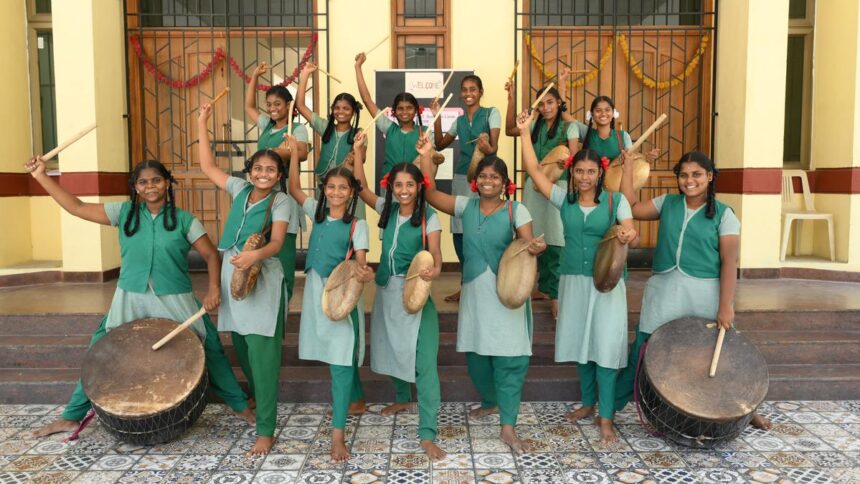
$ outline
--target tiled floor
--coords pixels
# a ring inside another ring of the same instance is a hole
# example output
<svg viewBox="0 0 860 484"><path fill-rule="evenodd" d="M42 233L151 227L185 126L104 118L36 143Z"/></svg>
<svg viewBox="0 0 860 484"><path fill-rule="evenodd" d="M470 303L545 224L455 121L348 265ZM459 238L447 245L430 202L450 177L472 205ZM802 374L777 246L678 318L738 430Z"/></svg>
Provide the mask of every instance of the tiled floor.
<svg viewBox="0 0 860 484"><path fill-rule="evenodd" d="M253 430L227 412L223 405L210 405L195 426L179 440L155 447L132 449L119 443L97 424L91 425L76 443L66 444L59 435L39 441L26 439L27 431L55 418L63 408L46 405L0 406L0 483L37 482L106 482L324 483L345 482L367 483L460 482L698 482L731 483L739 482L860 483L860 401L766 402L759 410L775 423L770 433L749 429L739 438L714 451L697 451L676 446L645 432L631 406L616 417L622 440L611 448L600 445L598 430L590 420L571 425L561 417L572 405L565 402L530 402L522 405L518 432L530 441L534 452L515 458L498 439L498 416L470 420L465 403L444 403L440 412L439 445L449 453L445 460L431 464L417 445L417 414L380 417L377 405L362 417L350 417L347 435L354 455L346 465L331 465L328 457L330 430L325 404L280 404L277 441L270 456L251 460L243 457L253 440Z"/></svg>

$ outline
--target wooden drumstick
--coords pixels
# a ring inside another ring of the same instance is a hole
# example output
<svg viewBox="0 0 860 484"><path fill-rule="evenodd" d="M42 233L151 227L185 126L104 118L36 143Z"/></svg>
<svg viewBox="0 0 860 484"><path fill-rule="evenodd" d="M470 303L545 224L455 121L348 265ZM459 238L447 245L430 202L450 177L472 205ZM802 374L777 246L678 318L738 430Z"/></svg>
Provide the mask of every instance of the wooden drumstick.
<svg viewBox="0 0 860 484"><path fill-rule="evenodd" d="M390 38L387 34L386 36L370 49L364 52L365 56L367 56L373 51L382 45L382 44Z"/></svg>
<svg viewBox="0 0 860 484"><path fill-rule="evenodd" d="M172 339L178 334L204 315L206 311L205 307L201 307L198 312L191 316L184 322L178 326L172 331L152 346L152 350L157 350L168 342Z"/></svg>
<svg viewBox="0 0 860 484"><path fill-rule="evenodd" d="M225 87L224 89L211 100L209 104L213 106L216 105L214 104L229 93L230 89L229 87Z"/></svg>
<svg viewBox="0 0 860 484"><path fill-rule="evenodd" d="M513 84L515 76L516 76L518 69L520 61L518 60L517 60L511 74L509 78L510 83Z"/></svg>
<svg viewBox="0 0 860 484"><path fill-rule="evenodd" d="M433 99L430 104L431 104L436 101L443 95L446 88L449 83L453 77L453 71L452 71L437 94Z"/></svg>
<svg viewBox="0 0 860 484"><path fill-rule="evenodd" d="M390 107L386 107L386 108L379 110L376 116L372 118L372 119L363 129L365 132L372 127L377 120L384 114L389 111Z"/></svg>
<svg viewBox="0 0 860 484"><path fill-rule="evenodd" d="M512 256L513 257L514 257L527 250L530 244L527 244L526 246L516 251ZM544 237L544 233L532 239L532 241L541 239Z"/></svg>
<svg viewBox="0 0 860 484"><path fill-rule="evenodd" d="M721 327L719 333L715 348L712 359L709 372L709 377L714 377L716 372L726 331L725 328Z"/></svg>
<svg viewBox="0 0 860 484"><path fill-rule="evenodd" d="M294 100L289 103L288 117L288 127L287 132L288 134L292 134L293 117L295 106L295 100Z"/></svg>
<svg viewBox="0 0 860 484"><path fill-rule="evenodd" d="M440 108L431 121L432 122L428 125L432 127L435 123L435 122L439 117L442 113L449 102L452 96L452 93L449 93L449 94Z"/></svg>
<svg viewBox="0 0 860 484"><path fill-rule="evenodd" d="M534 102L531 107L532 110L534 110L542 99L553 86L554 88L554 82L551 82L542 92Z"/></svg>
<svg viewBox="0 0 860 484"><path fill-rule="evenodd" d="M42 160L46 161L50 160L62 151L79 140L91 131L96 128L96 123L93 123L66 140L49 152L42 156Z"/></svg>
<svg viewBox="0 0 860 484"><path fill-rule="evenodd" d="M639 149L646 139L653 134L660 125L667 119L667 115L663 112L658 118L637 140L631 147L628 151L632 153Z"/></svg>
<svg viewBox="0 0 860 484"><path fill-rule="evenodd" d="M317 65L317 70L323 74L327 76L333 80L341 84L341 80L336 77L328 72L322 68L318 66Z"/></svg>

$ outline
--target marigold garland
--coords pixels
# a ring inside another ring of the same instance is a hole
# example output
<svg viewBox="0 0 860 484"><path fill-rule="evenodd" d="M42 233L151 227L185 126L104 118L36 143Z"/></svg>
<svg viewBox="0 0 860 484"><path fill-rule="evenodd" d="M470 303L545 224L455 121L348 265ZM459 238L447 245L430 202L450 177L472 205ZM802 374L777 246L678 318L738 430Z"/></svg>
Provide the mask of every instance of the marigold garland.
<svg viewBox="0 0 860 484"><path fill-rule="evenodd" d="M693 73L697 67L708 45L708 35L703 36L699 47L693 57L680 75L674 76L668 81L658 81L644 74L638 63L631 54L625 34L617 34L614 40L609 43L603 53L596 67L584 75L570 81L571 88L581 87L594 80L612 54L613 44L617 42L635 77L647 87L659 90L664 90L677 86ZM541 59L537 49L532 42L529 35L524 35L524 41L529 48L532 61L535 66L547 80L557 76L549 70Z"/></svg>
<svg viewBox="0 0 860 484"><path fill-rule="evenodd" d="M148 58L141 45L138 35L132 35L129 40L137 56L147 71L154 75L159 82L177 89L197 86L210 76L215 67L227 59L233 72L243 79L246 84L251 82L251 76L247 74L233 57L228 55L219 47L215 52L212 59L199 73L184 81L173 79L162 71ZM313 32L310 42L303 55L300 62L294 69L291 75L276 85L285 86L293 83L300 74L301 70L313 55L314 48L318 39L318 34ZM265 91L273 86L265 84L257 84L257 90Z"/></svg>

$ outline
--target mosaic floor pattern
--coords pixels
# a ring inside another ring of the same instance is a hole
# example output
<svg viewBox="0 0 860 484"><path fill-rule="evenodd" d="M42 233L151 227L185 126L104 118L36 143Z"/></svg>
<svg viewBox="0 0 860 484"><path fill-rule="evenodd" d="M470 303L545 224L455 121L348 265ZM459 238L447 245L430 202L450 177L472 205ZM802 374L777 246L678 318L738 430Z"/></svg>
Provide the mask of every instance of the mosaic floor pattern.
<svg viewBox="0 0 860 484"><path fill-rule="evenodd" d="M746 482L801 483L860 483L860 401L792 401L765 403L759 410L775 424L769 433L749 428L740 437L713 451L689 450L648 434L630 405L615 419L621 440L610 448L599 443L599 431L590 419L572 425L561 417L575 404L568 402L529 402L522 405L518 430L530 442L533 452L515 457L498 439L498 417L469 418L467 403L443 403L439 416L439 445L449 454L443 461L431 463L421 451L417 438L417 415L408 413L390 417L379 416L380 405L373 405L365 415L349 417L347 435L353 457L346 465L329 464L330 421L326 416L326 404L280 404L276 443L270 455L250 460L243 455L253 442L254 430L228 412L225 406L210 404L193 428L178 440L154 447L134 448L120 443L94 422L75 443L63 443L64 434L37 441L26 437L30 430L56 418L63 408L51 405L0 405L0 484L81 482L88 483L289 483L459 483L463 482L524 483L647 483L739 483Z"/></svg>

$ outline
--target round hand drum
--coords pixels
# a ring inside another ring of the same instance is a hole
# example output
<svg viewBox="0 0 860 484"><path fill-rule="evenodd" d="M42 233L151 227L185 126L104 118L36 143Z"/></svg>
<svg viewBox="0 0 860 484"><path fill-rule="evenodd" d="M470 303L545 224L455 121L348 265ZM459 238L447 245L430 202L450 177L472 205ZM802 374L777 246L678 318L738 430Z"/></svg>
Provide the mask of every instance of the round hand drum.
<svg viewBox="0 0 860 484"><path fill-rule="evenodd" d="M643 362L639 369L636 385L641 410L649 423L671 440L689 447L709 448L721 442L737 437L749 423L755 411L767 394L769 380L768 369L764 358L751 342L735 330L726 332L721 355L715 377L709 378L708 373L718 334L717 329L705 327L710 321L700 318L691 317L675 320L665 324L655 331L648 341Z"/></svg>
<svg viewBox="0 0 860 484"><path fill-rule="evenodd" d="M151 346L176 327L178 323L167 319L142 319L127 323L110 331L88 350L82 366L82 382L84 390L100 420L107 430L122 440L141 445L151 445L166 442L180 435L193 425L206 406L206 392L208 385L203 346L193 331L183 331L157 351L152 351Z"/></svg>

